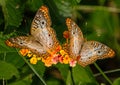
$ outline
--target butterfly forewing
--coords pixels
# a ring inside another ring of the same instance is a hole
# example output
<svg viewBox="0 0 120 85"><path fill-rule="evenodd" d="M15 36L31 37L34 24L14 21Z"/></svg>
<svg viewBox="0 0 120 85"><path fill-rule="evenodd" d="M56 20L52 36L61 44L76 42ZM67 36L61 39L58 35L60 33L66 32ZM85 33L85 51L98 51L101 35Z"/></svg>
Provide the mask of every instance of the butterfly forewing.
<svg viewBox="0 0 120 85"><path fill-rule="evenodd" d="M88 41L84 43L80 53L80 57L78 61L79 64L83 66L89 65L90 64L94 62L98 59L102 59L106 58L113 57L115 53L114 52L112 49L105 45L99 42L95 41Z"/></svg>
<svg viewBox="0 0 120 85"><path fill-rule="evenodd" d="M69 53L72 58L76 59L77 57L77 55L78 57L81 49L81 47L84 41L83 35L80 28L78 26L75 22L68 18L66 20L66 25L67 25L70 37L70 42Z"/></svg>
<svg viewBox="0 0 120 85"><path fill-rule="evenodd" d="M34 31L33 30L39 29L43 30L41 29L49 27L51 26L51 20L49 15L49 11L47 7L45 6L41 6L37 12L32 22L31 27L31 35L32 33L34 37Z"/></svg>
<svg viewBox="0 0 120 85"><path fill-rule="evenodd" d="M53 49L58 45L58 40L56 38L56 34L54 30L52 30L54 29L50 27L51 25L51 20L49 15L49 11L47 7L46 6L42 6L38 11L36 14L34 19L33 20L31 27L31 35L35 37L37 41L41 43L46 50Z"/></svg>

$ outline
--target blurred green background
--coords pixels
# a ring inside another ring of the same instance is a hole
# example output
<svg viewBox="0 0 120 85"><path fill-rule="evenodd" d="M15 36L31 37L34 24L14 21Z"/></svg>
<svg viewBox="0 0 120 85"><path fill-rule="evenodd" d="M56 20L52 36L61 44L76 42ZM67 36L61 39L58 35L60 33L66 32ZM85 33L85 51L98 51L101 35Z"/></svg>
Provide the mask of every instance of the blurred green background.
<svg viewBox="0 0 120 85"><path fill-rule="evenodd" d="M45 85L45 83L48 85L62 85L60 84L67 85L111 85L120 85L120 0L0 0L0 85ZM74 68L69 68L69 66L67 65L60 65L60 64L47 68L45 67L43 63L40 62L36 65L32 65L20 56L15 48L11 48L5 45L5 40L11 37L13 37L21 35L26 35L30 34L30 29L31 23L37 11L42 5L46 5L49 9L52 22L52 26L55 30L58 38L61 44L66 41L65 40L62 34L67 28L65 23L65 19L68 17L72 18L80 27L83 33L86 40L95 40L105 44L114 50L116 54L114 58L110 59L100 60L97 61L97 63L102 70L108 77L112 82L111 83L104 78L99 72L98 70L93 64L84 68L78 65ZM43 78L45 82L44 84L39 77L39 76Z"/></svg>

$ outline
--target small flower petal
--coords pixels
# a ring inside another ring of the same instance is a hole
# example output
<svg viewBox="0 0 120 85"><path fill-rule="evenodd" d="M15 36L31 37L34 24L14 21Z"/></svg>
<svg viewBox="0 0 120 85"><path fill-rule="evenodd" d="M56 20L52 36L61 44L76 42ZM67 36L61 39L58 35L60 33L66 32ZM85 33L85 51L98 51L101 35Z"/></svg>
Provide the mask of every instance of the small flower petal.
<svg viewBox="0 0 120 85"><path fill-rule="evenodd" d="M42 57L37 57L37 60L42 60Z"/></svg>
<svg viewBox="0 0 120 85"><path fill-rule="evenodd" d="M45 66L49 67L53 65L52 64L51 57L46 57L48 58L42 58L42 62L44 62Z"/></svg>
<svg viewBox="0 0 120 85"><path fill-rule="evenodd" d="M63 56L68 54L63 50L60 50L60 54Z"/></svg>
<svg viewBox="0 0 120 85"><path fill-rule="evenodd" d="M62 63L63 63L63 56L60 56L59 58L59 62Z"/></svg>
<svg viewBox="0 0 120 85"><path fill-rule="evenodd" d="M33 53L30 51L29 50L27 56L30 57L32 57Z"/></svg>
<svg viewBox="0 0 120 85"><path fill-rule="evenodd" d="M68 64L70 60L70 59L69 55L65 55L65 57L63 57L63 62L64 64Z"/></svg>
<svg viewBox="0 0 120 85"><path fill-rule="evenodd" d="M31 65L32 64L36 64L37 62L37 58L36 57L32 57L30 60Z"/></svg>
<svg viewBox="0 0 120 85"><path fill-rule="evenodd" d="M29 51L28 49L22 49L19 51L22 56L26 56Z"/></svg>
<svg viewBox="0 0 120 85"><path fill-rule="evenodd" d="M58 52L62 49L61 45L60 45L56 47L56 52Z"/></svg>
<svg viewBox="0 0 120 85"><path fill-rule="evenodd" d="M71 67L75 67L77 62L76 60L72 59L71 59L69 63Z"/></svg>
<svg viewBox="0 0 120 85"><path fill-rule="evenodd" d="M53 64L57 64L59 60L59 54L55 54L52 59L52 62Z"/></svg>

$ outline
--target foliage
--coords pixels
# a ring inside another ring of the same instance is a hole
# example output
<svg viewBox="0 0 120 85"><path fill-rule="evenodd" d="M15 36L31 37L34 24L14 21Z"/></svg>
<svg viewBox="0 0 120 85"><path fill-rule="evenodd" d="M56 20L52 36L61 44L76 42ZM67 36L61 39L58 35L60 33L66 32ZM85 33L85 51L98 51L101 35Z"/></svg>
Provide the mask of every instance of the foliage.
<svg viewBox="0 0 120 85"><path fill-rule="evenodd" d="M83 32L84 36L87 40L96 40L106 44L107 45L113 49L116 53L115 57L116 58L97 61L102 70L100 72L102 71L104 76L105 74L103 73L111 74L113 75L108 75L108 78L113 81L113 85L118 85L120 84L120 80L119 76L120 72L119 68L120 68L120 35L120 25L119 27L120 19L119 15L120 11L120 0L108 1L110 0L97 0L93 1L89 0L24 0L0 0L0 85L37 85L62 85L60 84L67 85L96 85L104 83L105 84L112 84L106 79L104 79L104 77L100 75L96 76L95 75L99 74L94 65L91 65L84 68L79 65L73 68L71 68L67 65L58 64L54 66L48 68L44 66L45 65L41 62L40 62L35 65L31 65L24 57L20 56L16 49L15 48L11 48L5 45L5 40L11 37L19 36L20 34L25 35L29 34L31 23L32 20L36 12L39 8L40 6L45 5L49 8L52 21L52 26L55 30L60 43L63 43L64 41L62 34L66 29L65 20L68 17L70 17L77 22ZM114 69L119 69L116 71L104 71L107 70L112 70Z"/></svg>

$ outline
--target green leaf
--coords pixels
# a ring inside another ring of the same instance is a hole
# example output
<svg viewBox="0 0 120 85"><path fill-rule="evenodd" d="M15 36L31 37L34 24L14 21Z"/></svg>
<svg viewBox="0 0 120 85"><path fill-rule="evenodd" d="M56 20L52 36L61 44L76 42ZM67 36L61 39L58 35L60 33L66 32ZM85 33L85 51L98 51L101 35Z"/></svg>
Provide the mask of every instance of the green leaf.
<svg viewBox="0 0 120 85"><path fill-rule="evenodd" d="M67 77L69 73L69 66L64 64L65 65L61 64L56 64L58 65L54 65L57 67L61 74L64 80L66 81Z"/></svg>
<svg viewBox="0 0 120 85"><path fill-rule="evenodd" d="M0 53L6 53L7 51L11 51L12 49L8 46L5 44L5 42L9 37L8 36L10 35L6 36L8 35L3 35L3 32L0 32L0 50L1 48ZM13 49L14 51L12 52L15 52L15 49Z"/></svg>
<svg viewBox="0 0 120 85"><path fill-rule="evenodd" d="M75 0L70 0L72 1L68 0L63 0L65 1L59 0L53 0L57 7L59 11L60 15L64 16L65 17L72 17L76 12L77 11L73 8L77 5L77 1Z"/></svg>
<svg viewBox="0 0 120 85"><path fill-rule="evenodd" d="M38 10L43 3L42 0L27 0L27 5L29 9L30 10L34 11Z"/></svg>
<svg viewBox="0 0 120 85"><path fill-rule="evenodd" d="M7 36L2 34L1 32L0 37L0 50L1 48L0 53L0 59L3 60L5 59L7 63L8 62L13 64L18 68L20 68L24 63L23 58L22 60L21 56L19 56L15 48L10 47L5 44L5 43Z"/></svg>
<svg viewBox="0 0 120 85"><path fill-rule="evenodd" d="M13 65L3 61L0 61L0 67L1 65L0 70L0 79L4 79L2 78L7 79L9 79L13 77L14 76L16 76L18 78L19 77L19 73L17 69L15 69L17 68L13 66Z"/></svg>
<svg viewBox="0 0 120 85"><path fill-rule="evenodd" d="M22 11L20 6L18 2L14 0L0 0L0 5L2 6L2 10L4 15L5 20L5 24L6 26L11 25L9 26L14 26L18 27L21 23L22 19Z"/></svg>
<svg viewBox="0 0 120 85"><path fill-rule="evenodd" d="M120 3L119 5L120 1L120 0L114 0L115 4L119 9L120 7Z"/></svg>
<svg viewBox="0 0 120 85"><path fill-rule="evenodd" d="M73 82L72 81L71 75L70 71L66 74L68 74L67 77L66 81L66 85L72 85Z"/></svg>
<svg viewBox="0 0 120 85"><path fill-rule="evenodd" d="M114 29L113 22L112 21L114 20L109 20L113 18L112 17L110 13L105 10L99 11L96 9L98 11L93 12L91 19L89 23L90 25L95 26L92 28L94 29L90 31L96 32L97 36L105 35L108 39L109 35L111 37L113 33ZM98 16L101 15L103 16Z"/></svg>
<svg viewBox="0 0 120 85"><path fill-rule="evenodd" d="M113 85L120 85L120 77L116 79L113 83Z"/></svg>
<svg viewBox="0 0 120 85"><path fill-rule="evenodd" d="M18 81L13 83L7 84L10 85L31 85L31 83L23 80L20 81Z"/></svg>
<svg viewBox="0 0 120 85"><path fill-rule="evenodd" d="M79 3L83 0L76 0L77 3Z"/></svg>
<svg viewBox="0 0 120 85"><path fill-rule="evenodd" d="M45 67L43 63L41 61L37 61L39 62L35 65L33 65L34 68L41 77L43 77L45 71Z"/></svg>
<svg viewBox="0 0 120 85"><path fill-rule="evenodd" d="M9 83L8 85L31 85L31 84L33 80L31 78L31 74L27 76L26 76L19 80L14 82Z"/></svg>
<svg viewBox="0 0 120 85"><path fill-rule="evenodd" d="M7 62L14 64L17 68L21 68L25 63L21 57L17 52L7 52L5 57ZM23 56L22 55L22 57L23 57Z"/></svg>
<svg viewBox="0 0 120 85"><path fill-rule="evenodd" d="M72 74L73 78L73 79L75 83L75 85L79 85L79 84L83 85L86 84L93 85L97 85L97 83L94 77L93 76L93 75L89 67L86 67L84 68L79 65L78 65L72 69L73 75Z"/></svg>
<svg viewBox="0 0 120 85"><path fill-rule="evenodd" d="M59 81L57 80L51 80L53 79L49 80L46 81L47 85L61 85Z"/></svg>

